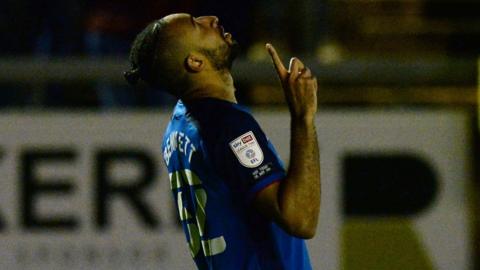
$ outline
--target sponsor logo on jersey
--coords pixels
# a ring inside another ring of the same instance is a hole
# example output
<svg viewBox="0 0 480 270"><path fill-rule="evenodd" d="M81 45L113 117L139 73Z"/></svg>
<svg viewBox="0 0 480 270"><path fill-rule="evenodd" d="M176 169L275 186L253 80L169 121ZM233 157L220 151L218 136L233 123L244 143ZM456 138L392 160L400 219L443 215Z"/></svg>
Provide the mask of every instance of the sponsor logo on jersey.
<svg viewBox="0 0 480 270"><path fill-rule="evenodd" d="M247 143L253 140L253 137L249 135L244 137L243 136L242 141L243 143Z"/></svg>
<svg viewBox="0 0 480 270"><path fill-rule="evenodd" d="M239 161L244 167L253 168L258 167L262 163L264 158L263 153L252 131L248 131L250 132L245 133L229 143L232 150Z"/></svg>

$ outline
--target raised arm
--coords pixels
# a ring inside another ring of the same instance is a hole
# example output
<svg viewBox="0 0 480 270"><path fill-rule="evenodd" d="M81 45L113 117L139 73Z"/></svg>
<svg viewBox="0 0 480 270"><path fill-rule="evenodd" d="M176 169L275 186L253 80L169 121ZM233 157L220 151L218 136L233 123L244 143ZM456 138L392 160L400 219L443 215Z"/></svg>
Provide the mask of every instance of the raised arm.
<svg viewBox="0 0 480 270"><path fill-rule="evenodd" d="M319 216L321 192L319 154L317 138L314 121L317 108L317 79L306 66L297 58L291 58L288 71L284 66L279 56L271 44L267 44L266 47L270 55L282 85L291 115L291 130L290 163L286 178L274 184L259 192L254 201L255 207L266 216L272 219L290 234L302 238L312 238L315 234Z"/></svg>

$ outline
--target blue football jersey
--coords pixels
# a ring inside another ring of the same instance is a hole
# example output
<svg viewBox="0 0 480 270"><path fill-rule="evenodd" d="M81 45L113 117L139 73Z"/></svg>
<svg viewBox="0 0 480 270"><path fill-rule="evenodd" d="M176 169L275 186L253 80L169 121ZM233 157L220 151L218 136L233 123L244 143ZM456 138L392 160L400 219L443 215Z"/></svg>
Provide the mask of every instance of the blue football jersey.
<svg viewBox="0 0 480 270"><path fill-rule="evenodd" d="M191 254L199 270L226 270L246 269L278 270L285 269L298 270L311 269L305 241L290 235L273 222L265 218L256 211L251 203L257 193L276 181L281 181L285 176L285 169L273 146L250 113L243 107L237 104L211 98L206 98L183 103L181 100L177 103L163 139L163 156L168 169L170 185Z"/></svg>

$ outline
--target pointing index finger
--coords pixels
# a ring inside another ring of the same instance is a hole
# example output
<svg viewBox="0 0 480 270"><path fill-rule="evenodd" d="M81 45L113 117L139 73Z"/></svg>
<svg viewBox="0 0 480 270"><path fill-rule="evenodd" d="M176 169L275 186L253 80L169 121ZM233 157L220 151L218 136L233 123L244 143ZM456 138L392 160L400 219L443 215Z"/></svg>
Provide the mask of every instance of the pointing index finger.
<svg viewBox="0 0 480 270"><path fill-rule="evenodd" d="M283 64L278 54L273 46L269 43L266 44L266 49L267 49L271 57L278 74L282 77L286 75L288 72L284 65Z"/></svg>

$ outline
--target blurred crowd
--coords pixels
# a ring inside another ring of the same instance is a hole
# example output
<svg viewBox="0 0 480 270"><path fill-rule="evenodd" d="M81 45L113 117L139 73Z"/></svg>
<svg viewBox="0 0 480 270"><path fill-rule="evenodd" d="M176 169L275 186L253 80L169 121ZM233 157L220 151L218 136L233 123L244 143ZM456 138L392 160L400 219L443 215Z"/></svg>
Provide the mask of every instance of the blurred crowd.
<svg viewBox="0 0 480 270"><path fill-rule="evenodd" d="M243 55L256 41L277 40L284 47L290 47L297 51L307 53L317 41L321 39L326 27L316 18L324 18L325 8L320 1L307 0L301 1L250 0L232 1L208 0L204 1L188 0L167 1L149 0L119 0L115 1L97 0L5 0L0 11L0 38L6 42L0 42L0 57L20 55L45 58L74 56L95 57L110 56L126 59L132 42L136 34L150 22L171 13L182 12L190 13L195 16L206 15L215 15L219 17L223 26L233 34L241 46ZM81 86L88 92L87 87L92 93L72 96L71 91L64 91L65 85L49 85L44 89L42 106L51 107L81 105L106 107L155 106L171 102L170 98L149 88L140 95L127 86L121 87L111 85L107 82L96 82L89 87ZM22 91L14 89L11 95L5 90L0 93L0 105L18 104L23 102L28 104L32 98L28 96L19 97ZM303 30L293 29L300 24L309 24L310 35L300 35ZM309 41L301 38L307 36Z"/></svg>
<svg viewBox="0 0 480 270"><path fill-rule="evenodd" d="M120 0L114 1L94 0L5 0L0 11L0 34L3 40L9 40L0 44L0 54L20 54L57 55L80 54L92 55L113 53L126 50L135 35L150 22L171 13L180 12L190 13L195 16L206 15L217 15L225 27L234 34L241 44L249 44L254 40L259 38L264 39L275 38L291 41L288 45L297 50L307 50L312 48L303 44L302 31L309 31L308 36L321 38L326 29L326 6L325 1L304 0L300 1L286 0L279 1L269 0L256 0L231 1L209 0L204 1L188 0L169 1L137 0ZM302 30L301 24L310 26Z"/></svg>
<svg viewBox="0 0 480 270"><path fill-rule="evenodd" d="M0 57L23 56L42 58L77 56L97 58L106 56L127 59L131 43L137 33L150 22L171 13L186 12L195 16L206 15L217 15L227 30L232 33L242 47L242 56L256 61L266 57L262 45L267 41L273 42L283 51L291 51L298 55L317 56L321 61L334 62L352 52L381 54L385 52L389 54L399 51L431 54L435 51L439 54L451 52L469 57L478 53L480 45L480 22L475 11L480 5L472 1L459 4L454 1L399 0L393 1L274 0L255 0L232 1L210 0L178 0L174 1L154 0L120 0L114 1L96 0L3 0L0 11ZM162 92L146 89L137 91L128 86L111 85L108 81L98 81L81 85L49 84L33 91L30 86L6 85L0 82L0 107L19 106L29 106L33 103L42 107L97 107L101 108L162 106L174 101Z"/></svg>

